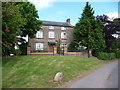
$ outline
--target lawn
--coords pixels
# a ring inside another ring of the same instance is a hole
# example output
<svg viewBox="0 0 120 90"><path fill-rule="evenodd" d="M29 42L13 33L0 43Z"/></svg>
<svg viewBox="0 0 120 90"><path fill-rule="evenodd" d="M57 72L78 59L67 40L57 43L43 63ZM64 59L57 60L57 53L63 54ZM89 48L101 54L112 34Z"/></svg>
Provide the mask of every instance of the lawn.
<svg viewBox="0 0 120 90"><path fill-rule="evenodd" d="M89 58L77 56L14 56L16 57L3 58L3 62L2 71L3 69L2 76L2 87L5 88L48 88L57 87L57 86L69 81L70 80L82 74L95 68L108 62L109 61L103 61L91 58L91 59ZM57 83L53 82L53 79L54 75L58 72L62 72L63 74L64 79L63 80L61 83Z"/></svg>

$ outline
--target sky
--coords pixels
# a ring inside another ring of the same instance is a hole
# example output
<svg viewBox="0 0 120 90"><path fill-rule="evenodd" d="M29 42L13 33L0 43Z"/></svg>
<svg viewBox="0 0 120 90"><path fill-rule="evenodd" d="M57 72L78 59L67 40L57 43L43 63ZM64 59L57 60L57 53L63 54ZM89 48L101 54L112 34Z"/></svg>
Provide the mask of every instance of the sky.
<svg viewBox="0 0 120 90"><path fill-rule="evenodd" d="M39 1L35 0L29 0L30 2L34 4L37 10L38 10L39 20L49 21L53 21L64 22L66 21L66 19L70 18L72 26L73 25L75 25L78 21L81 16L81 15L86 4L86 2L77 2L79 1L73 2L75 1L69 2L57 2L53 0L40 0L42 1L38 0ZM94 12L94 16L101 15L103 15L104 14L109 16L110 18L110 19L119 17L118 16L118 3L117 1L113 2L115 0L112 0L112 2L90 2L88 3L92 5L91 6L93 9L95 13Z"/></svg>

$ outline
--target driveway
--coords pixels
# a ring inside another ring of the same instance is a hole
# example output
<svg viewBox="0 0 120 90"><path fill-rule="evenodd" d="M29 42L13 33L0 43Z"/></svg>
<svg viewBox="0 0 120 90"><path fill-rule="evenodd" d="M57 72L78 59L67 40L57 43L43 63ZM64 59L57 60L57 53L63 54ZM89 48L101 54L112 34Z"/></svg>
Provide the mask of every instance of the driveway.
<svg viewBox="0 0 120 90"><path fill-rule="evenodd" d="M114 61L98 69L90 74L86 76L81 79L78 80L74 82L69 83L67 86L67 88L118 88L118 61Z"/></svg>

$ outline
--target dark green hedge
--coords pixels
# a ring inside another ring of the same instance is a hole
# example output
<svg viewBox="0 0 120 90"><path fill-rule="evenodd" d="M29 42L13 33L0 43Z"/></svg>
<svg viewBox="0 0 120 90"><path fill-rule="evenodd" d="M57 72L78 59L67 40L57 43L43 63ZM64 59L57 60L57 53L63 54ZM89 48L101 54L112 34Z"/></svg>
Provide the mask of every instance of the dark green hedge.
<svg viewBox="0 0 120 90"><path fill-rule="evenodd" d="M120 50L114 49L109 50L114 53L115 53L116 57L116 58L120 58Z"/></svg>
<svg viewBox="0 0 120 90"><path fill-rule="evenodd" d="M98 52L96 55L97 58L101 60L110 60L115 59L116 56L115 53L108 53L102 52Z"/></svg>

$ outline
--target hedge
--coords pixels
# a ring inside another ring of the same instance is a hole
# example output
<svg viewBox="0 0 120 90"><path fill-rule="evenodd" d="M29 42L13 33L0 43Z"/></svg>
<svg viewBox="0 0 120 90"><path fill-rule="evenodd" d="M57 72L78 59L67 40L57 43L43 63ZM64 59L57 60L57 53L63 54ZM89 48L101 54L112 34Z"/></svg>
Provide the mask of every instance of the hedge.
<svg viewBox="0 0 120 90"><path fill-rule="evenodd" d="M102 52L98 52L96 55L97 58L101 60L110 60L115 59L116 56L115 53L108 53Z"/></svg>
<svg viewBox="0 0 120 90"><path fill-rule="evenodd" d="M115 53L116 57L116 58L120 58L120 50L116 49L111 49L110 51L114 53Z"/></svg>

